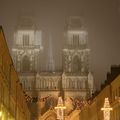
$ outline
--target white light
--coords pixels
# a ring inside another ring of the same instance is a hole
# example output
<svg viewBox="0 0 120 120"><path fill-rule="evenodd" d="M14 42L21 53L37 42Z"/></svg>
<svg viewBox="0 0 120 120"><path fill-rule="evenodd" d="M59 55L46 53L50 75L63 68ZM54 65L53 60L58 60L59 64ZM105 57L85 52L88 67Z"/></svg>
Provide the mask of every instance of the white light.
<svg viewBox="0 0 120 120"><path fill-rule="evenodd" d="M75 34L86 35L88 33L86 31L82 30L70 30L69 29L68 34Z"/></svg>
<svg viewBox="0 0 120 120"><path fill-rule="evenodd" d="M64 109L65 109L67 108L63 105L63 101L61 96L60 98L59 96L58 101L57 107L54 108L57 110L57 119L62 120L64 119Z"/></svg>
<svg viewBox="0 0 120 120"><path fill-rule="evenodd" d="M2 116L2 112L0 110L0 118Z"/></svg>
<svg viewBox="0 0 120 120"><path fill-rule="evenodd" d="M110 106L108 98L105 98L104 104L103 108L100 109L103 111L104 115L104 120L110 120L110 111L113 110Z"/></svg>

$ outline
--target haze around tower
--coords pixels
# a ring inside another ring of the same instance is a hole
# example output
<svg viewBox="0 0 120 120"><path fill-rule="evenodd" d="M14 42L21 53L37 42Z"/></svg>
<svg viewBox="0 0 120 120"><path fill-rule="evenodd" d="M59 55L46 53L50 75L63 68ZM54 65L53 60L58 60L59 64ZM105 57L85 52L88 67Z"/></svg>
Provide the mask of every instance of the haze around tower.
<svg viewBox="0 0 120 120"><path fill-rule="evenodd" d="M64 48L65 42L64 32L65 32L66 21L69 17L70 16L82 16L84 19L84 25L86 28L88 32L88 39L89 47L91 50L91 57L90 68L94 75L97 87L98 86L106 79L106 74L109 70L110 66L114 64L119 64L120 59L119 55L120 47L119 48L120 40L119 41L120 37L119 35L120 31L120 26L119 5L117 0L103 0L99 1L91 0L93 1L85 0L69 0L59 1L53 0L49 1L37 0L36 1L32 0L27 0L15 1L17 0L9 1L5 0L3 1L1 0L0 5L0 24L3 26L4 32L8 41L7 41L10 51L12 47L12 46L14 30L17 25L18 20L20 15L24 13L25 14L32 14L32 15L35 19L34 21L36 25L42 32L42 42L45 49L44 50L43 57L42 62L43 60L43 69L45 64L45 68L46 70L46 66L43 59L47 59L49 38L49 34L52 33L52 48L54 57L55 65L56 70L60 70L62 66L62 54L61 50Z"/></svg>

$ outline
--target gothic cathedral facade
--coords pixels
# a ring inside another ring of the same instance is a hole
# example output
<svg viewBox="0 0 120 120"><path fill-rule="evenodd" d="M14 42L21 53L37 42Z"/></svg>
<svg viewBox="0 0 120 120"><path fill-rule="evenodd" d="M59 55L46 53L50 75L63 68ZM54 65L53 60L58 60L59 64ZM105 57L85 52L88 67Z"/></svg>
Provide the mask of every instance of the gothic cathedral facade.
<svg viewBox="0 0 120 120"><path fill-rule="evenodd" d="M46 72L41 71L40 66L41 68L41 52L45 51L42 45L42 32L36 28L36 27L31 19L25 18L22 19L17 28L14 35L14 40L12 50L13 58L15 66L20 78L20 80L24 89L26 93L33 97L43 98L49 95L52 98L58 98L58 96L62 96L64 99L69 97L74 99L75 98L84 99L84 100L91 96L93 90L94 80L89 68L89 60L90 50L88 47L88 34L87 32L81 23L81 21L80 17L71 17L68 22L67 26L65 27L67 28L65 33L66 43L65 47L62 51L63 55L63 63L61 71L57 72L55 70L54 60L53 59L52 54L51 39L49 43L50 45L50 59L49 70ZM54 105L56 104L51 102L50 104ZM41 111L40 113L37 114L41 114Z"/></svg>

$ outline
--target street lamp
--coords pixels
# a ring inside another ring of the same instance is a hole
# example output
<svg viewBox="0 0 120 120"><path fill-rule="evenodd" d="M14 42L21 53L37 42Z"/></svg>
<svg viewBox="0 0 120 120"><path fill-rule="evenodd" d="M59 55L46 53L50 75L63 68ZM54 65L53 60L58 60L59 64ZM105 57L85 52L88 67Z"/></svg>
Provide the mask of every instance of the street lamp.
<svg viewBox="0 0 120 120"><path fill-rule="evenodd" d="M0 111L0 120L1 120L2 116L2 111Z"/></svg>
<svg viewBox="0 0 120 120"><path fill-rule="evenodd" d="M0 118L2 116L2 112L0 110Z"/></svg>
<svg viewBox="0 0 120 120"><path fill-rule="evenodd" d="M105 98L104 104L103 108L100 109L103 111L104 115L104 120L110 120L110 111L113 110L110 106L109 99L107 98Z"/></svg>
<svg viewBox="0 0 120 120"><path fill-rule="evenodd" d="M57 110L57 119L60 120L64 120L64 109L66 109L66 108L63 103L62 97L60 97L59 96L58 101L57 107L54 108Z"/></svg>

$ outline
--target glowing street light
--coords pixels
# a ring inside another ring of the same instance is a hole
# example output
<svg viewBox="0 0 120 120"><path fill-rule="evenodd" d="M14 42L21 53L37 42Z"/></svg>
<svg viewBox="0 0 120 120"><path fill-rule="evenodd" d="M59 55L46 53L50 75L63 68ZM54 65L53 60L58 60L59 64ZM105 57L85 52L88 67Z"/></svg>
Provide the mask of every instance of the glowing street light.
<svg viewBox="0 0 120 120"><path fill-rule="evenodd" d="M100 109L103 111L104 115L104 120L110 120L110 111L113 110L110 106L109 99L107 98L105 98L104 104L103 108Z"/></svg>
<svg viewBox="0 0 120 120"><path fill-rule="evenodd" d="M64 109L65 109L67 108L63 105L63 101L61 96L60 98L59 96L58 101L57 107L54 108L57 110L57 119L60 120L64 120Z"/></svg>
<svg viewBox="0 0 120 120"><path fill-rule="evenodd" d="M2 111L0 111L0 120L2 120Z"/></svg>
<svg viewBox="0 0 120 120"><path fill-rule="evenodd" d="M0 118L2 116L2 112L0 110Z"/></svg>

